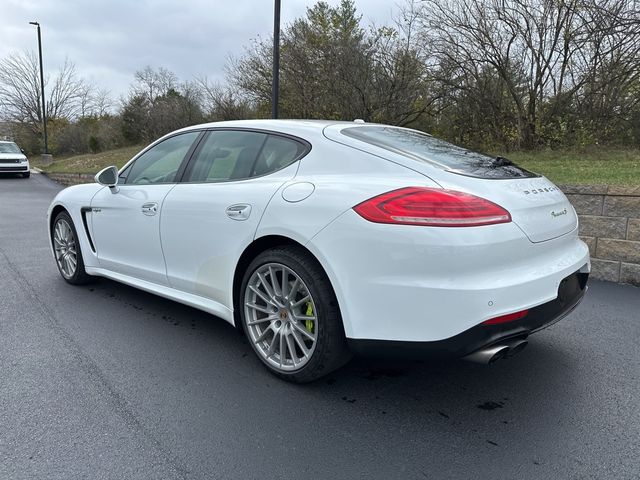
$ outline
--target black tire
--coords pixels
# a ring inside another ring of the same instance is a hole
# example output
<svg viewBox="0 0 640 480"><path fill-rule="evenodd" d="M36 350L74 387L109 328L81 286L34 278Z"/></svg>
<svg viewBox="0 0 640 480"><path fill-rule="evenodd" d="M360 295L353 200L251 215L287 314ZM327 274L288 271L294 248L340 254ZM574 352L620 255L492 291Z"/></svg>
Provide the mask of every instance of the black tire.
<svg viewBox="0 0 640 480"><path fill-rule="evenodd" d="M80 285L88 283L93 280L93 277L87 274L85 270L82 253L76 228L70 216L66 211L61 211L55 218L50 232L52 245L54 246L54 253L55 251L55 246L53 238L55 229L59 221L64 220L71 228L75 241L75 245L77 254L76 257L77 261L75 271L72 276L67 276L63 271L57 260L56 259L56 264L61 275L66 282L75 285Z"/></svg>
<svg viewBox="0 0 640 480"><path fill-rule="evenodd" d="M341 315L336 297L327 275L317 261L302 248L295 246L282 246L269 249L259 254L247 268L243 278L237 304L244 333L257 356L272 373L285 380L295 383L304 383L316 380L339 368L348 362L352 356L347 346ZM271 263L278 263L286 266L302 279L315 303L317 323L317 337L315 348L306 364L297 370L286 372L273 367L260 354L257 347L252 341L248 330L246 310L244 306L245 291L252 276L261 266Z"/></svg>
<svg viewBox="0 0 640 480"><path fill-rule="evenodd" d="M29 178L30 176L30 171L27 172L22 174L23 178Z"/></svg>

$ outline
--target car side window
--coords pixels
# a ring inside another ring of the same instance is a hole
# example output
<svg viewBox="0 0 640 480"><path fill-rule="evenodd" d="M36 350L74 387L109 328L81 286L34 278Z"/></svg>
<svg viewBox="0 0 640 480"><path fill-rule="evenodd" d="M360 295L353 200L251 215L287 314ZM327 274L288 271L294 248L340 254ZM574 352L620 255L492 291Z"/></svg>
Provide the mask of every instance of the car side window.
<svg viewBox="0 0 640 480"><path fill-rule="evenodd" d="M308 150L303 143L284 137L259 132L245 131L221 130L210 132L202 144L188 168L185 177L184 182L216 182L245 179L268 174L276 171L292 163Z"/></svg>
<svg viewBox="0 0 640 480"><path fill-rule="evenodd" d="M126 180L128 176L131 171L131 168L133 164L130 164L127 168L120 172L118 176L118 181L121 185L122 184L126 183Z"/></svg>
<svg viewBox="0 0 640 480"><path fill-rule="evenodd" d="M257 132L243 131L222 130L210 132L199 149L186 174L185 181L190 182L214 182L243 179L250 177L255 161L267 138L267 134Z"/></svg>
<svg viewBox="0 0 640 480"><path fill-rule="evenodd" d="M157 144L139 156L131 166L127 168L126 184L132 184L141 185L148 184L171 183L177 181L176 177L179 169L189 149L200 133L199 131L193 131L173 136Z"/></svg>
<svg viewBox="0 0 640 480"><path fill-rule="evenodd" d="M290 138L273 135L270 135L259 155L252 172L252 176L259 176L274 172L289 165L300 158L307 150L307 146Z"/></svg>

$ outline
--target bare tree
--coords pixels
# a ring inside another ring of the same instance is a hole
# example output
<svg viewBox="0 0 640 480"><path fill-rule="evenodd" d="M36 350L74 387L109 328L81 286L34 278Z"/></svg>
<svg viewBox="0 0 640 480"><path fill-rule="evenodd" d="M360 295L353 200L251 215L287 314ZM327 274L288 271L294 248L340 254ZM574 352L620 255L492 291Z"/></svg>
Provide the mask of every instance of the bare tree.
<svg viewBox="0 0 640 480"><path fill-rule="evenodd" d="M26 123L36 126L42 122L42 109L40 91L39 62L34 52L25 52L11 55L0 61L0 104L2 108L2 115L5 119L22 123ZM78 77L74 64L67 59L62 67L54 76L52 81L45 76L45 88L48 92L46 109L48 118L73 120L83 113L83 100L95 95L95 87Z"/></svg>
<svg viewBox="0 0 640 480"><path fill-rule="evenodd" d="M79 99L79 118L92 117L102 117L109 114L113 106L110 92L106 89L99 89L94 84L84 83L79 90L78 100Z"/></svg>
<svg viewBox="0 0 640 480"><path fill-rule="evenodd" d="M445 67L447 78L441 78L445 82L451 79L451 68L455 76L473 79L477 83L488 67L492 69L504 84L515 106L521 145L530 148L536 144L540 105L544 98L559 97L566 88L579 89L579 77L570 77L567 73L575 52L580 49L585 40L585 31L582 22L577 21L577 0L423 0L422 20L424 34L437 62Z"/></svg>
<svg viewBox="0 0 640 480"><path fill-rule="evenodd" d="M196 79L195 83L201 94L201 98L203 109L211 120L219 121L241 119L249 118L254 116L254 109L250 101L231 85L224 86L219 82L212 81L205 76L202 76Z"/></svg>
<svg viewBox="0 0 640 480"><path fill-rule="evenodd" d="M133 93L143 97L153 104L157 98L164 95L170 90L177 90L178 86L178 79L175 73L163 67L155 69L150 66L146 66L142 70L136 71L134 75L135 83L133 86Z"/></svg>
<svg viewBox="0 0 640 480"><path fill-rule="evenodd" d="M34 52L25 52L20 54L13 54L0 61L0 105L2 109L0 115L5 119L25 123L36 124L42 122L42 107L40 95L40 86L38 61Z"/></svg>

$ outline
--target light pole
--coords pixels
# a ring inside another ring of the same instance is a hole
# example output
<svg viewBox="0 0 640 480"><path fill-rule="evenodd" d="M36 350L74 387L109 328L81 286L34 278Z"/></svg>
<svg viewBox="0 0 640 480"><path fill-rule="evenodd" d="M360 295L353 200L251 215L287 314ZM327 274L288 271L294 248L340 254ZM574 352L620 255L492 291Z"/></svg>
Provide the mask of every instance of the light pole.
<svg viewBox="0 0 640 480"><path fill-rule="evenodd" d="M43 133L44 131L44 153L48 155L48 143L47 130L46 111L46 107L44 89L43 63L42 56L41 30L39 22L31 21L29 24L37 26L38 44L39 54L40 76L41 97L42 105Z"/></svg>
<svg viewBox="0 0 640 480"><path fill-rule="evenodd" d="M274 11L274 31L273 50L272 97L272 118L277 120L278 116L279 86L280 41L280 20L281 0L275 0Z"/></svg>

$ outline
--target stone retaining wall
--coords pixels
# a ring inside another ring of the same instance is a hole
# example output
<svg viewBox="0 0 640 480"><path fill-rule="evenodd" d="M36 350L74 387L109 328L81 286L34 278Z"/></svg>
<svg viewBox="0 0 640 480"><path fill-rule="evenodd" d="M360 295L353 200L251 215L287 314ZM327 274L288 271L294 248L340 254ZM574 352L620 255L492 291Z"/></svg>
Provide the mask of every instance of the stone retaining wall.
<svg viewBox="0 0 640 480"><path fill-rule="evenodd" d="M47 173L43 172L46 176L60 184L67 186L86 183L90 183L94 181L95 174L81 173Z"/></svg>
<svg viewBox="0 0 640 480"><path fill-rule="evenodd" d="M630 187L599 185L561 185L560 187L574 206L580 218L580 227L579 234L589 247L592 264L592 278L614 282L627 283L640 286L640 187ZM66 185L93 182L93 174L48 173L47 176L59 183Z"/></svg>
<svg viewBox="0 0 640 480"><path fill-rule="evenodd" d="M640 186L630 187L599 185L563 185L561 187L579 214L580 224L579 234L589 247L591 256L593 278L614 282L627 283L640 286Z"/></svg>

